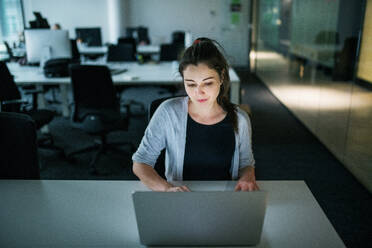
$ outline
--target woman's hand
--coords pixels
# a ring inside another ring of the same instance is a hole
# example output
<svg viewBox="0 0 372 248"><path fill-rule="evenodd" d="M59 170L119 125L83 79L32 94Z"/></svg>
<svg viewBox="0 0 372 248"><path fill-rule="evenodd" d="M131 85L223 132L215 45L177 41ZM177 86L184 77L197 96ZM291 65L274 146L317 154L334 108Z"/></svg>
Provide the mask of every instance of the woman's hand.
<svg viewBox="0 0 372 248"><path fill-rule="evenodd" d="M169 187L164 191L167 192L191 192L191 190L186 186L185 185L181 186L176 186L170 185L170 187Z"/></svg>
<svg viewBox="0 0 372 248"><path fill-rule="evenodd" d="M259 190L259 188L256 182L254 168L253 166L248 166L244 168L241 174L241 176L234 190L237 191L254 191Z"/></svg>
<svg viewBox="0 0 372 248"><path fill-rule="evenodd" d="M259 190L258 184L257 186L255 179L254 181L247 181L239 180L236 186L235 187L235 191L254 191Z"/></svg>

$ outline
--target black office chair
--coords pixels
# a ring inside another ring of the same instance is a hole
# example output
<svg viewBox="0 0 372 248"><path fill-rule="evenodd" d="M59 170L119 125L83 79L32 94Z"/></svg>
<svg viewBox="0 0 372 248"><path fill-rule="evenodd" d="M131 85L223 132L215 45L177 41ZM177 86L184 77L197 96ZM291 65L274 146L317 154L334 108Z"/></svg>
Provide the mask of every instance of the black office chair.
<svg viewBox="0 0 372 248"><path fill-rule="evenodd" d="M183 31L174 31L172 34L172 44L178 44L184 46L185 38L185 32Z"/></svg>
<svg viewBox="0 0 372 248"><path fill-rule="evenodd" d="M174 61L179 60L181 54L183 50L184 46L182 43L182 45L175 43L177 44L162 44L160 47L160 61Z"/></svg>
<svg viewBox="0 0 372 248"><path fill-rule="evenodd" d="M149 45L151 43L148 33L148 28L141 26L140 25L137 29L137 42L138 44L143 43L141 44Z"/></svg>
<svg viewBox="0 0 372 248"><path fill-rule="evenodd" d="M40 174L38 160L36 134L35 122L27 115L15 113L0 112L0 179L40 179Z"/></svg>
<svg viewBox="0 0 372 248"><path fill-rule="evenodd" d="M57 99L57 94L59 94L59 86L57 85L47 85L43 87L45 93L48 92L52 93L51 94L51 98L47 99L48 104L60 104L62 103L58 100ZM72 55L71 59L71 63L80 63L80 53L75 39L70 39L71 49L71 53Z"/></svg>
<svg viewBox="0 0 372 248"><path fill-rule="evenodd" d="M128 44L132 45L134 51L133 51L135 55L137 52L137 47L136 40L132 37L119 37L118 40L118 44Z"/></svg>
<svg viewBox="0 0 372 248"><path fill-rule="evenodd" d="M26 94L33 94L33 103L31 104L21 98L21 95L14 81L13 77L8 70L7 66L4 62L0 62L0 101L1 111L6 112L12 112L23 113L28 115L35 121L35 125L37 130L50 123L56 115L54 111L43 109L37 109L37 94L43 92L41 91L33 90L25 91ZM59 151L63 154L63 149L54 145L53 138L50 133L44 135L38 139L38 147L43 148Z"/></svg>
<svg viewBox="0 0 372 248"><path fill-rule="evenodd" d="M163 149L160 154L155 164L154 168L157 173L163 178L166 179L165 174L165 153L166 149ZM174 97L166 97L164 98L160 98L153 101L151 103L149 107L148 116L148 120L149 122L151 118L156 110L160 105L163 102L168 99L172 98Z"/></svg>
<svg viewBox="0 0 372 248"><path fill-rule="evenodd" d="M132 61L136 61L135 53L135 49L132 44L116 44L118 45L113 45L109 46L108 50L107 61L110 62L121 62Z"/></svg>
<svg viewBox="0 0 372 248"><path fill-rule="evenodd" d="M92 173L97 175L101 174L96 167L96 163L100 155L107 152L109 150L121 154L126 153L122 150L117 148L117 146L129 145L131 153L134 151L134 147L130 142L108 143L107 138L108 133L119 130L126 131L128 130L130 114L130 110L128 105L125 106L127 110L125 115L120 112L120 106L111 77L109 69L105 66L81 65L70 65L70 72L72 83L74 105L71 120L72 126L80 129L91 135L100 137L100 142L86 148L70 153L67 157L71 158L75 155L95 150L98 150L91 161L90 165L92 169Z"/></svg>

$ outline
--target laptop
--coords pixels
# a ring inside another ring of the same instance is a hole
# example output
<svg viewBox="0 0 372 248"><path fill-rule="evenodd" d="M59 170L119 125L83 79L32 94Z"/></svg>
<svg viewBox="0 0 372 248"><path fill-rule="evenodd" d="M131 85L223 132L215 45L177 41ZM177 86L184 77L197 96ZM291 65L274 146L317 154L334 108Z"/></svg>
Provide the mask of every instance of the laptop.
<svg viewBox="0 0 372 248"><path fill-rule="evenodd" d="M261 236L266 208L267 192L262 191L246 192L214 191L192 192L153 192L134 192L132 195L139 235L141 244L151 246L251 246L259 244Z"/></svg>

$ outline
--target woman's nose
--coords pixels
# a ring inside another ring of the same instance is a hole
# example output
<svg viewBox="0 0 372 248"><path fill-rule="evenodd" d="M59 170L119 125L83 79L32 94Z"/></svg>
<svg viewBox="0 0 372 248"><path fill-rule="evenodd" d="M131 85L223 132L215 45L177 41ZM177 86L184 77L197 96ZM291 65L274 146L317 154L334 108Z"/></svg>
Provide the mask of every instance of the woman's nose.
<svg viewBox="0 0 372 248"><path fill-rule="evenodd" d="M203 87L199 85L198 87L197 85L196 92L198 94L204 94L204 92Z"/></svg>

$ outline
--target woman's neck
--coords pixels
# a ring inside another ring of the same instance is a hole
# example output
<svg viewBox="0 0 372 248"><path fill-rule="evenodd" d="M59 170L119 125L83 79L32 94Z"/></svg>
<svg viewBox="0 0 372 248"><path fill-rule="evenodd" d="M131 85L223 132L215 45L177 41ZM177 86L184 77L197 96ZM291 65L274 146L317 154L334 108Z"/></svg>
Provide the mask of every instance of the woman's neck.
<svg viewBox="0 0 372 248"><path fill-rule="evenodd" d="M226 113L220 105L216 102L214 104L205 106L196 104L189 100L188 107L188 112L191 117L196 121L205 124L213 124L218 122L222 120L226 115Z"/></svg>

